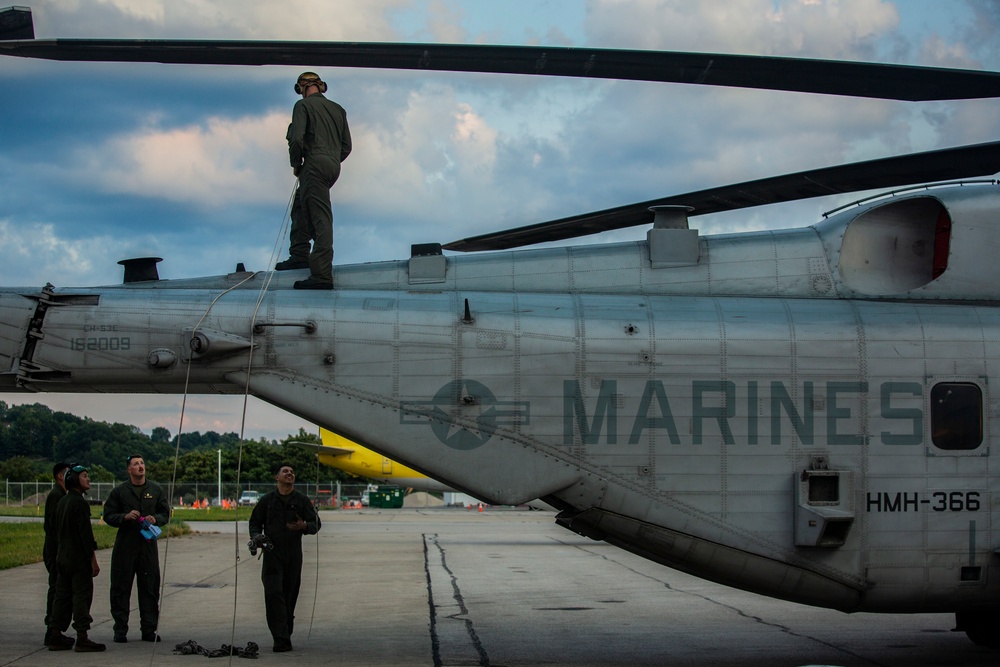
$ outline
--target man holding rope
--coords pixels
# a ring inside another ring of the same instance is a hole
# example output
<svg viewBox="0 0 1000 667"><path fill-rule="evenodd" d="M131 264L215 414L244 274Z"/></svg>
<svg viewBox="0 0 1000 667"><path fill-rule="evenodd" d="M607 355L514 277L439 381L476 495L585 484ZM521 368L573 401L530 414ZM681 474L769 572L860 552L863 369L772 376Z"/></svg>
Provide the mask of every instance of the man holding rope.
<svg viewBox="0 0 1000 667"><path fill-rule="evenodd" d="M274 641L273 652L292 651L291 636L293 631L294 613L301 581L302 557L302 536L316 534L322 525L310 498L294 489L295 475L293 465L282 463L273 468L277 488L261 497L252 512L249 522L249 533L253 544L263 549L262 579L267 623Z"/></svg>

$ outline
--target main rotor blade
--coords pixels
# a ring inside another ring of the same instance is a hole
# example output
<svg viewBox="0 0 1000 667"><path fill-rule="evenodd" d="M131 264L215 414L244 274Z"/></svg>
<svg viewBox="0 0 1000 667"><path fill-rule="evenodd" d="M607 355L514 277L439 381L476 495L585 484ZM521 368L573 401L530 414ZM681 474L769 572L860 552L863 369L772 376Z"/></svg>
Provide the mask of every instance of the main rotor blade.
<svg viewBox="0 0 1000 667"><path fill-rule="evenodd" d="M635 80L777 90L914 101L1000 97L1000 76L998 72L764 56L561 47L335 42L53 39L0 42L0 54L33 58L70 61L109 61L233 65L285 65L497 73Z"/></svg>
<svg viewBox="0 0 1000 667"><path fill-rule="evenodd" d="M444 249L463 252L507 249L551 241L564 240L606 231L653 223L654 215L648 207L659 205L682 205L695 207L689 215L694 216L756 206L873 189L896 187L918 183L969 178L994 174L1000 171L1000 141L874 160L807 171L730 185L633 204L468 238L445 244Z"/></svg>

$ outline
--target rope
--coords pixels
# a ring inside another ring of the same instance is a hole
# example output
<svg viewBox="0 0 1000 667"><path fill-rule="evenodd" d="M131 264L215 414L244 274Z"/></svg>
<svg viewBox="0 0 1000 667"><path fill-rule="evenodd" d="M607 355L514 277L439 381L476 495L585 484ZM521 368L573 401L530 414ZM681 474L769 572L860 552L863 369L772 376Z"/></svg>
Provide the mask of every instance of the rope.
<svg viewBox="0 0 1000 667"><path fill-rule="evenodd" d="M291 208L298 184L296 180L284 214L268 265L272 269L262 284L251 318L251 335L241 425L237 472L237 488L240 484L240 480L250 375L252 370L254 331L257 314L274 274L273 267L283 239L287 234ZM181 410L176 441L172 474L168 495L172 500L176 484L176 477L190 382L190 377L192 364L189 362L186 370ZM238 510L234 515L236 548L235 554L233 616L230 641L234 642L236 627L236 616L238 607L239 549L239 523ZM197 332L208 315L221 298L259 275L259 272L253 272L243 280L219 293L211 302L192 331L192 336ZM158 599L158 614L161 610L166 577L170 541L168 532L164 548L164 563ZM150 667L155 656L156 643L154 641L150 656ZM230 664L233 654L229 654Z"/></svg>
<svg viewBox="0 0 1000 667"><path fill-rule="evenodd" d="M298 180L296 179L284 213L268 264L271 269L259 292L258 298L252 313L250 327L251 332L242 410L237 469L237 489L241 486L242 457L245 438L245 426L248 404L250 379L252 374L256 319L261 305L275 273L273 269L283 241L287 237L291 209L298 185ZM236 621L238 605L240 549L240 526L237 505L237 510L234 515L234 540L235 554L233 612L230 642L235 644ZM231 665L233 655L229 655L229 662Z"/></svg>
<svg viewBox="0 0 1000 667"><path fill-rule="evenodd" d="M189 362L186 370L180 418L178 428L171 480L168 490L168 497L172 500L176 484L176 479L178 462L188 395L191 369L192 364ZM255 277L258 273L252 273L245 279L223 291L215 297L199 320L192 333L196 333L213 307L222 297ZM162 608L162 602L166 579L170 540L169 530L166 534L164 550L164 564L160 584L160 593L158 597L158 615ZM150 666L155 655L156 643L154 642L150 654Z"/></svg>
<svg viewBox="0 0 1000 667"><path fill-rule="evenodd" d="M253 642L248 642L247 648L240 648L233 645L229 645L223 644L219 649L211 650L201 646L193 640L192 640L175 645L173 652L176 655L203 655L210 658L229 656L231 663L231 658L234 654L241 658L256 659L259 654L259 646Z"/></svg>
<svg viewBox="0 0 1000 667"><path fill-rule="evenodd" d="M320 557L318 535L315 541L316 548L315 567L315 576L312 606L309 627L306 638L307 644L311 638L311 635L315 614L318 595L319 574ZM318 494L320 474L320 467L319 456L316 456L316 488ZM317 520L319 523L319 511L317 508Z"/></svg>

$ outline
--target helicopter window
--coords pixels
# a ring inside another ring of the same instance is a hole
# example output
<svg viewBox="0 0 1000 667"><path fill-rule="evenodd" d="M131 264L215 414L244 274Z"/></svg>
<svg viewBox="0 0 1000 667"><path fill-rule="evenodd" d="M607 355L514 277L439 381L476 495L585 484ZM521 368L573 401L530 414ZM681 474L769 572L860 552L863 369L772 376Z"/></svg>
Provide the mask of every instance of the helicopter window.
<svg viewBox="0 0 1000 667"><path fill-rule="evenodd" d="M930 393L931 403L931 424L932 442L938 448L948 450L970 450L979 447L983 439L982 391L977 385L970 383L940 383L933 386Z"/></svg>

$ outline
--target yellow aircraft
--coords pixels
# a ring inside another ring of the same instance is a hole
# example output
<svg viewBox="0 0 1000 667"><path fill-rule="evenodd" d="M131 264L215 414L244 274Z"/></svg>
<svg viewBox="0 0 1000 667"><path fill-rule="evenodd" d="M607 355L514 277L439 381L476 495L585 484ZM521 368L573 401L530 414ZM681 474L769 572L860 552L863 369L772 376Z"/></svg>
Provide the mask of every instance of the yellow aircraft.
<svg viewBox="0 0 1000 667"><path fill-rule="evenodd" d="M320 434L323 445L299 442L292 443L298 446L311 449L316 453L320 463L358 476L416 491L454 493L460 493L453 487L446 485L404 465L335 433L321 427ZM526 503L532 510L554 511L554 507L537 499ZM466 501L459 500L460 505Z"/></svg>
<svg viewBox="0 0 1000 667"><path fill-rule="evenodd" d="M320 433L323 444L321 446L298 442L298 446L313 449L322 464L362 477L368 478L378 482L421 491L452 492L454 488L432 479L417 471L330 431L321 428Z"/></svg>

